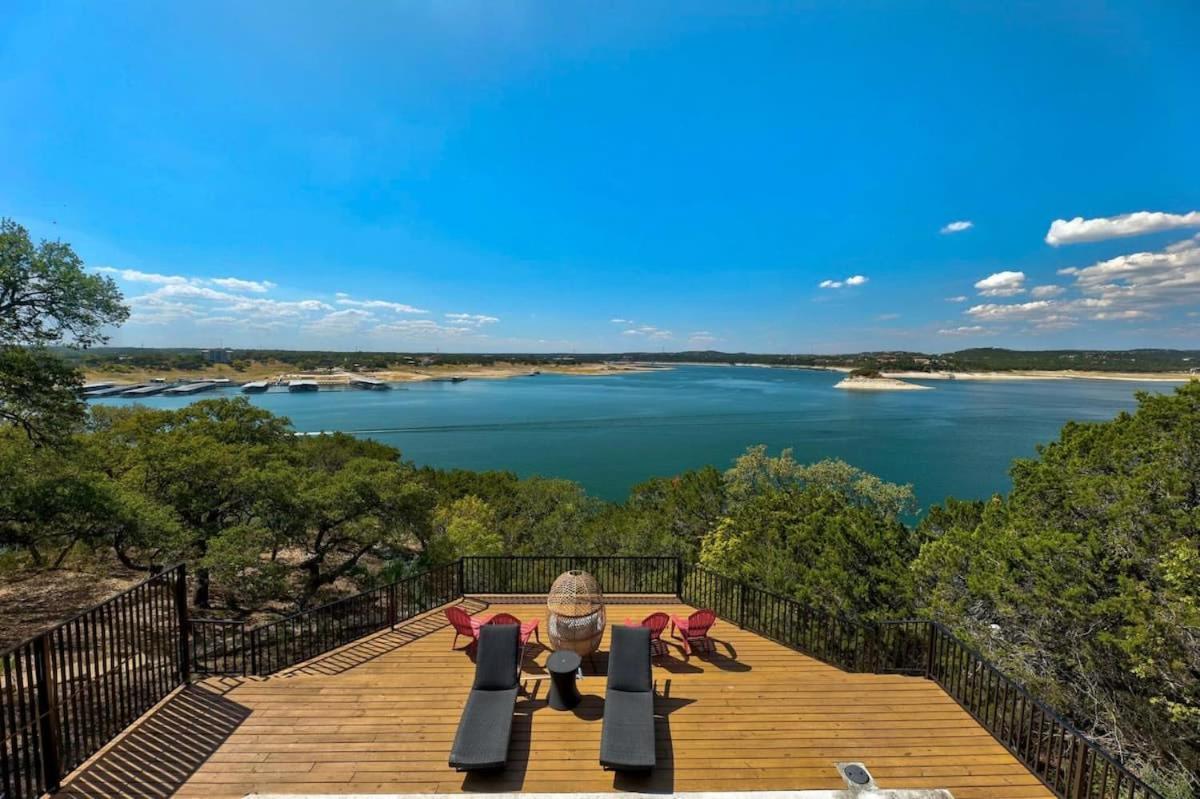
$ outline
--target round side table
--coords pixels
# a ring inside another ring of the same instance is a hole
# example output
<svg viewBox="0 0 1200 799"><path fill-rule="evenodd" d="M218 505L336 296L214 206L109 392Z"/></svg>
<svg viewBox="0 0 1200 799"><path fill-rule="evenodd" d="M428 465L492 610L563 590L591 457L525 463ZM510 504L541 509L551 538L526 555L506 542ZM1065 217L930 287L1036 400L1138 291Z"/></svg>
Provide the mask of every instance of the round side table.
<svg viewBox="0 0 1200 799"><path fill-rule="evenodd" d="M577 674L581 664L581 657L575 651L561 650L551 654L547 661L547 669L552 680L548 698L549 706L557 710L568 710L573 708L582 700L577 685Z"/></svg>

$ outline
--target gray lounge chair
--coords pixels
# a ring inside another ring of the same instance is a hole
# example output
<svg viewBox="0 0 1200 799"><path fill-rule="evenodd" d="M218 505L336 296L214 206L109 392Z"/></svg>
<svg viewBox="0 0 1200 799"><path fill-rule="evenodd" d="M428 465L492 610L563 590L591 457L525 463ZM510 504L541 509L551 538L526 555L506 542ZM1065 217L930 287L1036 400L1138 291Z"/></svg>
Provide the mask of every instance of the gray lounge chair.
<svg viewBox="0 0 1200 799"><path fill-rule="evenodd" d="M460 721L449 758L449 765L460 771L466 771L503 768L506 763L514 712L519 686L519 626L503 624L487 624L479 630L474 683Z"/></svg>
<svg viewBox="0 0 1200 799"><path fill-rule="evenodd" d="M654 700L651 667L649 630L645 627L613 626L604 707L600 762L604 768L622 771L648 771L655 767Z"/></svg>

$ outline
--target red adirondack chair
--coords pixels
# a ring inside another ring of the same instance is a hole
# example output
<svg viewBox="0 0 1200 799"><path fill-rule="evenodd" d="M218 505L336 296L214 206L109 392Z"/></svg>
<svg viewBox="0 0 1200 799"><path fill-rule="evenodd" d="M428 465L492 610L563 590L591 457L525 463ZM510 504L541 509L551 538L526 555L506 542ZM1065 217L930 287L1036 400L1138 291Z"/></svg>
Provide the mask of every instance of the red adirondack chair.
<svg viewBox="0 0 1200 799"><path fill-rule="evenodd" d="M453 606L445 609L445 614L448 621L455 630L455 635L451 648L456 648L458 637L463 636L468 637L469 641L466 648L468 649L478 643L478 630L488 619L475 619L461 607Z"/></svg>
<svg viewBox="0 0 1200 799"><path fill-rule="evenodd" d="M711 650L716 648L708 634L716 620L716 613L710 609L702 609L694 612L686 619L682 619L676 616L671 615L672 635L681 639L685 653L692 654L692 645L700 645Z"/></svg>
<svg viewBox="0 0 1200 799"><path fill-rule="evenodd" d="M489 624L515 624L520 627L519 642L522 647L526 646L531 636L535 638L540 644L540 635L538 631L539 623L537 619L527 622L522 622L516 617L511 614L501 612L496 614L486 621Z"/></svg>
<svg viewBox="0 0 1200 799"><path fill-rule="evenodd" d="M666 644L662 639L662 634L670 621L670 616L664 612L654 612L646 617L638 624L631 619L625 619L626 626L641 626L647 628L650 632L650 649L652 656L663 655L667 652Z"/></svg>

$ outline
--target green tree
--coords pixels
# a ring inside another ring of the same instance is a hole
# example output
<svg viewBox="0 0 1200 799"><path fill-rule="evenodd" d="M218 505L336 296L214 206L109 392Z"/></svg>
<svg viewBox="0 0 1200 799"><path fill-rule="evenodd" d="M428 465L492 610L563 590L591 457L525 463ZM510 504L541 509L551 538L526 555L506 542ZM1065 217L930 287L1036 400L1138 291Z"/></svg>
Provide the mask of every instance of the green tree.
<svg viewBox="0 0 1200 799"><path fill-rule="evenodd" d="M24 228L9 219L0 219L0 420L19 426L30 439L40 443L63 442L83 421L83 407L78 395L79 377L45 347L62 344L82 348L105 341L104 327L122 323L129 314L112 279L84 272L82 261L67 243L44 241L35 246Z"/></svg>
<svg viewBox="0 0 1200 799"><path fill-rule="evenodd" d="M503 555L504 542L499 530L499 522L493 509L483 500L473 495L467 495L437 508L433 517L434 534L427 551L430 564L446 563L463 556Z"/></svg>
<svg viewBox="0 0 1200 799"><path fill-rule="evenodd" d="M1014 462L1012 494L986 503L979 514L960 514L924 547L913 568L919 595L930 613L971 635L980 647L1117 752L1133 754L1190 787L1181 796L1200 786L1200 529L1200 383L1193 381L1169 395L1139 394L1137 411L1103 423L1069 423L1057 441L1039 449L1038 458Z"/></svg>
<svg viewBox="0 0 1200 799"><path fill-rule="evenodd" d="M887 483L840 461L824 461L808 466L798 464L787 449L777 457L769 456L764 447L752 447L725 473L726 512L703 542L699 561L709 568L796 598L803 603L832 612L870 618L889 617L905 612L911 601L906 569L917 550L917 540L901 519L914 506L911 488Z"/></svg>

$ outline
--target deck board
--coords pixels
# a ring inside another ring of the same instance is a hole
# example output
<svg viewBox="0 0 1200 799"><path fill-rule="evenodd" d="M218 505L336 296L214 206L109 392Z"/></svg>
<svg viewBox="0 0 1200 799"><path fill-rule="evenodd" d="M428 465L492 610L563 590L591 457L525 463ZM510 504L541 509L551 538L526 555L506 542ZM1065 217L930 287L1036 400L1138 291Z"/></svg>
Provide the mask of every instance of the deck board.
<svg viewBox="0 0 1200 799"><path fill-rule="evenodd" d="M1053 796L1047 789L933 682L921 678L846 673L719 620L716 627L717 653L686 657L677 645L655 662L657 769L647 777L632 777L603 771L598 763L608 636L592 665L584 660L583 702L572 712L557 712L546 706L548 649L533 646L525 663L507 770L497 775L461 775L447 767L447 756L475 668L467 653L449 650L453 634L438 611L271 678L210 678L188 688L143 718L128 734L69 777L59 795L75 799L185 797L220 799L254 793L450 793L485 791L571 792L629 790L680 791L837 789L844 786L833 765L837 761L863 761L884 788L945 788L961 799L1021 799ZM510 612L522 618L545 617L545 606L465 599L470 612ZM610 624L661 609L684 614L690 609L672 602L610 605Z"/></svg>

